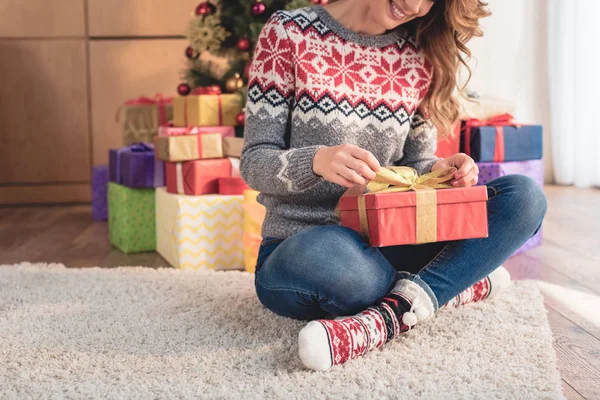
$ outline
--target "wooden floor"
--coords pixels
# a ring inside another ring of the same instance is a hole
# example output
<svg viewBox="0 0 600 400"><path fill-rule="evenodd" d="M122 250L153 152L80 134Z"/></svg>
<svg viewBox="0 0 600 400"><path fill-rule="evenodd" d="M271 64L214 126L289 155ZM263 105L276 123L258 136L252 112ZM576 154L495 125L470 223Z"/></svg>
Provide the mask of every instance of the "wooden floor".
<svg viewBox="0 0 600 400"><path fill-rule="evenodd" d="M585 190L550 186L545 189L549 202L549 209L544 225L544 246L508 260L505 265L515 279L536 279L542 281L549 321L555 337L555 347L565 395L568 399L600 399L600 190ZM23 261L38 262L59 262L71 267L101 266L106 267L140 265L152 267L169 266L162 258L154 253L125 255L111 248L107 239L108 235L106 222L91 222L89 205L73 206L17 207L0 208L0 264L11 264Z"/></svg>

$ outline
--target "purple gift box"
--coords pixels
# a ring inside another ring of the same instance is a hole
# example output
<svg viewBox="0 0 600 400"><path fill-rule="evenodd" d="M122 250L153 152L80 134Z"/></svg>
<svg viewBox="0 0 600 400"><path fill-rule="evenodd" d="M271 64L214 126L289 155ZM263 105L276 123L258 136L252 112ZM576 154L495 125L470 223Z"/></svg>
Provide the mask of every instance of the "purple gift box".
<svg viewBox="0 0 600 400"><path fill-rule="evenodd" d="M477 163L480 171L478 185L485 185L491 181L502 176L514 174L518 174L527 176L535 181L539 186L543 188L544 182L544 164L542 159L538 160L534 160L510 162L489 162ZM542 228L538 232L512 255L516 255L541 245L542 241Z"/></svg>
<svg viewBox="0 0 600 400"><path fill-rule="evenodd" d="M104 221L108 219L107 206L107 189L109 177L109 169L107 165L99 165L93 167L92 174L91 192L92 206L92 219L95 221Z"/></svg>
<svg viewBox="0 0 600 400"><path fill-rule="evenodd" d="M165 169L164 162L156 159L153 145L148 143L138 143L119 149L111 149L109 153L109 181L117 183L132 188L149 188L165 186Z"/></svg>

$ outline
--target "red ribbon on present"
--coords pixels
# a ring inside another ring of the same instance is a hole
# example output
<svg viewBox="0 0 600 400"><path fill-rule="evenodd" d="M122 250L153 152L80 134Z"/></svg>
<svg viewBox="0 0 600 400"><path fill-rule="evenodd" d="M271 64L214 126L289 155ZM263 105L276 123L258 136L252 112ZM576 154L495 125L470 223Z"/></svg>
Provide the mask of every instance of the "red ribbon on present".
<svg viewBox="0 0 600 400"><path fill-rule="evenodd" d="M520 127L521 124L516 123L513 116L508 113L495 116L485 120L477 119L470 119L466 121L462 129L464 133L464 144L465 142L464 150L467 155L471 155L471 129L476 127L491 126L496 127L496 144L494 152L494 162L503 162L505 157L504 136L504 126L511 126Z"/></svg>
<svg viewBox="0 0 600 400"><path fill-rule="evenodd" d="M191 91L190 95L217 95L218 106L219 126L222 126L223 122L222 119L223 115L222 110L222 97L221 99L222 92L221 87L215 84L204 87L200 86ZM184 96L184 125L188 126L187 98L187 96Z"/></svg>
<svg viewBox="0 0 600 400"><path fill-rule="evenodd" d="M159 125L167 124L165 105L173 103L173 97L166 97L159 93L158 93L153 97L143 96L125 101L124 105L158 105L159 111ZM120 113L121 107L119 107L116 114L115 118L118 123L120 118Z"/></svg>

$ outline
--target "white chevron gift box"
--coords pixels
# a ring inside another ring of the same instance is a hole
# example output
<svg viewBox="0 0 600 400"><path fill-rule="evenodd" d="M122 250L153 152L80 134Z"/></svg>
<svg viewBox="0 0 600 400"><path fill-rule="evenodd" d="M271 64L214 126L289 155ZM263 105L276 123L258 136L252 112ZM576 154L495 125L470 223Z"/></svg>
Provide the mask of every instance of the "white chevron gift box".
<svg viewBox="0 0 600 400"><path fill-rule="evenodd" d="M243 196L209 195L195 196L171 194L166 192L165 188L156 188L156 212L157 252L175 268L182 268L223 270L244 269L243 222Z"/></svg>

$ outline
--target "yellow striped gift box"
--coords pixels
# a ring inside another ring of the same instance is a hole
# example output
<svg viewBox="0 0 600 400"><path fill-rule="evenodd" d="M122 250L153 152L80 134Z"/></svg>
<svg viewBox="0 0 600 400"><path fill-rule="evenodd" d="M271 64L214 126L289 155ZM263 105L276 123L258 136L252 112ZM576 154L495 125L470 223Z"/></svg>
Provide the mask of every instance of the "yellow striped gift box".
<svg viewBox="0 0 600 400"><path fill-rule="evenodd" d="M243 270L244 264L243 227L244 223L242 202L243 196L206 195L200 196L192 196L167 193L165 188L157 188L156 193L156 210L157 252L163 256L171 265L177 268L188 268L197 269L204 268L216 270Z"/></svg>

